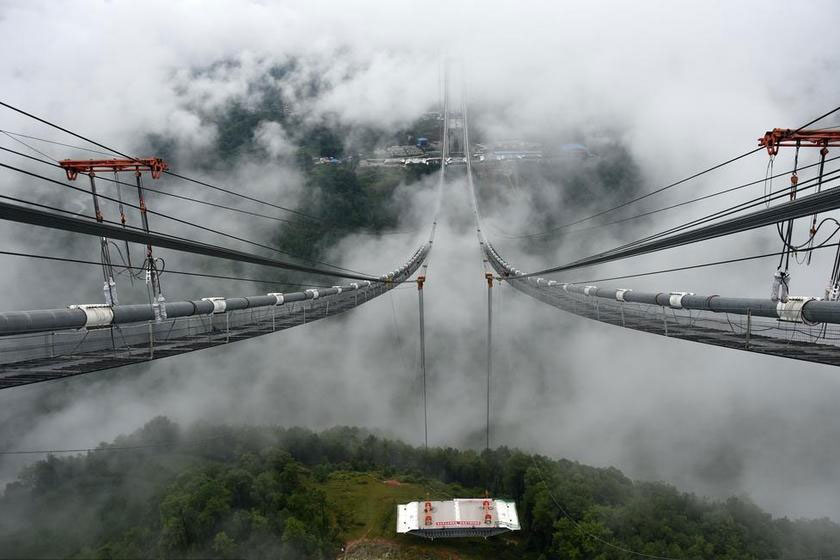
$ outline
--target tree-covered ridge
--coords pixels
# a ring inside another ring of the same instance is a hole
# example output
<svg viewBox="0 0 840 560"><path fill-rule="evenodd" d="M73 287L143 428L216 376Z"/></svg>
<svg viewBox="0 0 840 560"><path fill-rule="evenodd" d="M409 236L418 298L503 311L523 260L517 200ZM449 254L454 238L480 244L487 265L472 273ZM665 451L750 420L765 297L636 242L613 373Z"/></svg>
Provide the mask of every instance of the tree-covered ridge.
<svg viewBox="0 0 840 560"><path fill-rule="evenodd" d="M312 260L323 259L327 250L344 237L357 232L378 233L397 228L402 209L393 195L399 186L418 183L423 176L439 170L436 166L366 168L357 166L361 155L371 153L377 148L405 142L407 136L428 135L428 127L439 124L423 117L393 129L372 125L351 124L330 113L313 113L309 106L335 86L313 70L319 66L313 60L306 64L292 58L265 68L263 74L250 76L246 88L232 88L236 93L219 102L206 102L205 96L188 93L190 81L210 80L216 82L236 81L242 70L242 61L224 60L208 66L190 70L184 80L182 109L213 131L212 141L198 149L180 145L175 138L157 134L147 136L141 151L163 157L175 170L187 166L212 176L227 177L232 167L242 164L277 164L291 173L277 179L276 186L258 194L258 198L274 203L289 205L279 195L289 187L281 183L294 175L303 186L299 200L291 205L314 220L283 214L291 223L278 224L270 241L284 251ZM273 154L258 140L267 124L278 133L286 147L282 154ZM318 165L317 159L336 158L332 164ZM273 272L281 280L284 274Z"/></svg>
<svg viewBox="0 0 840 560"><path fill-rule="evenodd" d="M172 557L335 558L348 535L356 501L337 504L345 473L362 473L406 483L398 500L455 495L472 495L488 490L492 495L516 500L523 530L511 539L472 543L436 541L422 546L457 550L461 558L486 557L488 545L499 558L633 558L616 546L653 555L696 559L729 558L734 559L795 558L830 554L840 548L840 528L834 522L775 519L741 497L718 502L683 493L664 483L633 482L615 468L597 469L566 460L556 461L505 448L484 452L446 448L420 449L355 428L336 428L318 433L299 428L204 426L184 430L164 418L157 418L135 433L99 447L116 449L68 457L50 456L23 470L17 481L8 485L0 502L0 556L102 558ZM393 535L392 503L376 523L398 545L417 546L415 537Z"/></svg>

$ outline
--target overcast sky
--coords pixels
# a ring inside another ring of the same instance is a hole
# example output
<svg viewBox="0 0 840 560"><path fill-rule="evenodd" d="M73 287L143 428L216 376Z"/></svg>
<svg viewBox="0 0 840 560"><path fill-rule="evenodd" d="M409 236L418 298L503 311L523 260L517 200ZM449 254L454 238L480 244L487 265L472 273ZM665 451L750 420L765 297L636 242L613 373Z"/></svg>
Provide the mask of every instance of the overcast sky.
<svg viewBox="0 0 840 560"><path fill-rule="evenodd" d="M254 87L272 67L295 59L299 69L277 82L286 91L314 76L327 86L315 99L298 99L301 112L314 121L326 115L343 124L399 127L433 106L439 96L440 60L453 57L471 105L481 109L481 128L495 138L611 138L628 148L650 189L751 149L765 129L798 126L839 104L840 60L831 44L840 12L836 2L523 2L145 2L0 1L0 99L118 148L135 151L151 133L174 139L184 162L212 145L218 130L210 116L232 103L255 104ZM837 446L840 370L660 338L577 319L503 287L496 293L499 310L494 397L494 441L601 466L614 465L637 478L669 481L708 496L745 494L777 515L840 516L840 450ZM285 423L322 428L337 424L356 424L383 430L417 444L422 441L416 365L416 293L401 289L339 319L148 365L0 392L0 443L7 448L87 447L134 429L157 413L182 421ZM481 445L483 429L483 338L486 293L463 185L456 181L448 188L427 291L430 377L430 434L433 444ZM1 308L56 307L100 298L96 272L3 258L0 262ZM254 135L271 156L268 161L244 157L209 178L281 204L295 205L308 194L290 159L294 132L265 121ZM404 227L423 227L419 235L345 239L328 255L333 262L372 272L391 270L419 246L433 214L435 178L399 188ZM661 216L657 221L600 233L573 244L553 244L538 256L502 239L496 244L505 259L525 271L634 238L762 193L758 186L747 192ZM775 267L766 262L634 281L633 287L764 297ZM776 249L772 232L758 233L573 274L570 280ZM759 154L656 199L657 206L764 176L767 156ZM3 247L94 257L94 245L6 224ZM272 226L160 200L164 210L269 243ZM523 188L488 214L488 224L510 231L528 231L534 194ZM60 201L84 211L87 203L2 170L1 192ZM169 299L257 293L260 287L168 281ZM809 270L794 270L794 292L821 296L832 257L824 254ZM65 141L69 138L9 111L0 111L0 129ZM188 185L161 181L160 187L200 196L211 196ZM172 255L173 267L211 267L201 260ZM23 462L0 462L3 480L11 478ZM161 223L163 230L219 241ZM52 157L67 156L55 146L38 145ZM776 161L777 171L791 165L788 154ZM618 201L607 198L591 202L595 209ZM3 136L0 146L20 148ZM0 162L23 163L4 154Z"/></svg>

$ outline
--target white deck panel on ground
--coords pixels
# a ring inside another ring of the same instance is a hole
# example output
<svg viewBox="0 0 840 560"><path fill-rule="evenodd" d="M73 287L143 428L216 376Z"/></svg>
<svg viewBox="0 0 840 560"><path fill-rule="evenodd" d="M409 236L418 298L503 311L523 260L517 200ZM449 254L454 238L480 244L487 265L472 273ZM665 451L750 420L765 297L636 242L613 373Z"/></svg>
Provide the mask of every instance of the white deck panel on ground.
<svg viewBox="0 0 840 560"><path fill-rule="evenodd" d="M432 538L481 536L487 537L506 532L520 529L515 503L502 500L495 500L488 498L473 498L442 501L421 501L398 505L397 532Z"/></svg>

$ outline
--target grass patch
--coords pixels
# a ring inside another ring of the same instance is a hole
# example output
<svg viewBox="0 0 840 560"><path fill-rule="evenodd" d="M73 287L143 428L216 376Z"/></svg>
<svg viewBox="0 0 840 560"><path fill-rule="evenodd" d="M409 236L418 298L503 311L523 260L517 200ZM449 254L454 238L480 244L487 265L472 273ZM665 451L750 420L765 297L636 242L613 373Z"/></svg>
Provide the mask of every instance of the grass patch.
<svg viewBox="0 0 840 560"><path fill-rule="evenodd" d="M430 541L409 535L397 535L396 530L396 509L398 504L422 500L427 498L439 500L450 499L455 496L467 496L480 495L477 491L464 492L462 488L435 482L401 482L398 477L392 482L371 473L345 472L332 472L320 487L326 494L329 506L340 531L340 540L351 545L348 559L365 558L389 545L397 547L398 556L390 557L410 560L456 558L465 560L493 558L522 558L515 553L519 546L519 539L506 535L491 538L445 539Z"/></svg>

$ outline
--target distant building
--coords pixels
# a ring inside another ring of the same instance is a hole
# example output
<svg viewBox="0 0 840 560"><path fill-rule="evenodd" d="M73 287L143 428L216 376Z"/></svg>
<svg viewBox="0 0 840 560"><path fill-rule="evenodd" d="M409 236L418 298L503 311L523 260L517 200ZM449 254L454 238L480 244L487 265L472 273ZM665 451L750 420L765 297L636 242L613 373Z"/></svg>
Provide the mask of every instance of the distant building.
<svg viewBox="0 0 840 560"><path fill-rule="evenodd" d="M430 539L441 538L484 536L485 538L510 531L518 531L520 527L514 502L484 498L456 499L446 501L431 501L413 502L397 505L397 533L415 535Z"/></svg>
<svg viewBox="0 0 840 560"><path fill-rule="evenodd" d="M429 147L429 142L428 138L424 137L419 137L418 139L417 137L416 147L423 149Z"/></svg>

